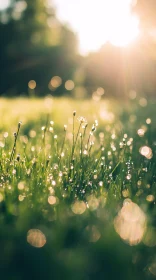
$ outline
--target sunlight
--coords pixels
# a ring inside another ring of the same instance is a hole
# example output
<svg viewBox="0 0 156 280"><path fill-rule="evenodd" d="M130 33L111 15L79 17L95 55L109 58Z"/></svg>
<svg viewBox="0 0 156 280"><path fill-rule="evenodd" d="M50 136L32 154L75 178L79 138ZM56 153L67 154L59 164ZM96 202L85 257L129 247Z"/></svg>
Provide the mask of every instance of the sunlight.
<svg viewBox="0 0 156 280"><path fill-rule="evenodd" d="M0 10L2 10L6 9L9 5L10 4L10 0L1 0L0 3Z"/></svg>
<svg viewBox="0 0 156 280"><path fill-rule="evenodd" d="M58 15L60 19L69 22L72 28L76 31L78 35L80 52L85 54L90 51L94 51L98 50L101 46L107 42L109 42L115 46L124 47L131 43L138 37L139 33L139 21L137 17L131 13L132 0L120 0L116 1L112 0L98 0L94 1L86 0L78 0L80 1L72 0L65 0L67 1L59 0L55 0L56 6L58 9Z"/></svg>
<svg viewBox="0 0 156 280"><path fill-rule="evenodd" d="M87 52L91 50L96 50L101 47L104 43L109 42L114 45L123 47L127 45L133 41L137 37L139 33L138 23L138 19L132 15L130 10L131 6L131 0L123 0L115 1L111 0L107 1L99 0L93 5L89 4L87 0L88 4L86 7L86 11L89 9L90 12L83 18L80 17L81 23L81 27L78 32L80 40L80 47L83 52Z"/></svg>

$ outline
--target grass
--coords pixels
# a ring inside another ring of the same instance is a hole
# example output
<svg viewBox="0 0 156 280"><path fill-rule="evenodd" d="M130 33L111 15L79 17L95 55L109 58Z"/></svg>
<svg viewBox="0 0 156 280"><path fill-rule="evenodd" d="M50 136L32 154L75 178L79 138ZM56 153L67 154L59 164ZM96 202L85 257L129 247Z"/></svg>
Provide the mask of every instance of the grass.
<svg viewBox="0 0 156 280"><path fill-rule="evenodd" d="M5 99L0 99L0 175L0 247L1 279L15 280L32 279L152 279L156 276L156 256L155 252L156 242L156 215L155 200L156 196L155 149L156 145L155 138L156 133L155 112L155 101L140 98L126 101L104 100L97 102L92 100L78 101L67 99L53 99L49 96L44 99L27 99L21 98L9 100Z"/></svg>

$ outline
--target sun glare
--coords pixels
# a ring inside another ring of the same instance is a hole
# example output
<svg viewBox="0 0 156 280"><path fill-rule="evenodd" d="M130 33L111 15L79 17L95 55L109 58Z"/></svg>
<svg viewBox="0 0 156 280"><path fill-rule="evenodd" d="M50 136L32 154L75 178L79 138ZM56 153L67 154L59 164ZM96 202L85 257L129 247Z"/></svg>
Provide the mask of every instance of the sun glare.
<svg viewBox="0 0 156 280"><path fill-rule="evenodd" d="M134 5L134 0L95 0L89 1L91 0L55 0L57 6L58 4L58 14L60 18L64 20L69 22L70 24L76 31L78 35L80 52L85 54L90 51L94 51L98 50L101 46L107 42L109 42L115 46L124 47L131 43L138 37L139 33L139 21L137 17L131 13L131 7L133 3Z"/></svg>
<svg viewBox="0 0 156 280"><path fill-rule="evenodd" d="M128 45L134 41L138 37L139 33L139 20L136 16L132 14L131 9L132 5L136 2L133 0L91 0L54 0L57 9L58 17L62 20L68 22L71 26L77 33L79 42L79 48L81 53L84 54L88 53L90 51L94 51L98 50L101 46L107 42L109 42L115 46L124 47ZM0 0L0 9L1 11L9 6L10 0ZM53 3L52 0L47 1Z"/></svg>
<svg viewBox="0 0 156 280"><path fill-rule="evenodd" d="M114 45L122 47L126 46L135 40L139 33L139 24L138 20L135 16L131 14L131 0L120 0L116 1L112 0L97 0L91 5L87 0L88 4L86 7L86 11L89 11L85 15L85 17L80 17L79 19L81 22L79 30L78 30L80 42L80 48L83 52L87 52L91 50L97 50L102 45L107 42L109 42Z"/></svg>

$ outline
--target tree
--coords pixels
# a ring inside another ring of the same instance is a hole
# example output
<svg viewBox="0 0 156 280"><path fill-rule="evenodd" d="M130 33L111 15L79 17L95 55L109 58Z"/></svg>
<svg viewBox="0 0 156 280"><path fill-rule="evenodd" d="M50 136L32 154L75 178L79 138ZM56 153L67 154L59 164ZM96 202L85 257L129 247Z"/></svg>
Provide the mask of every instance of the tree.
<svg viewBox="0 0 156 280"><path fill-rule="evenodd" d="M0 14L0 48L1 64L0 69L1 72L0 93L10 90L11 94L23 92L27 92L27 85L29 81L33 79L37 82L37 86L38 92L42 93L48 90L48 83L53 75L60 75L62 78L71 78L73 69L76 65L76 46L77 42L74 33L64 26L57 20L54 9L51 7L47 6L45 0L13 0L9 8L4 12ZM69 77L68 74L67 69L69 69Z"/></svg>

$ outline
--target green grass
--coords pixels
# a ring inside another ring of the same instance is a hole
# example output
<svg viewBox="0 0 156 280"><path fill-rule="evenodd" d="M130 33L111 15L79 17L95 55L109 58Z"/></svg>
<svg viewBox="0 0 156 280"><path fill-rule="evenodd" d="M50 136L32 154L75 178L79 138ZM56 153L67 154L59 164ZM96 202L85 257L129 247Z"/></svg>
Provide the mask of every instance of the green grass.
<svg viewBox="0 0 156 280"><path fill-rule="evenodd" d="M155 205L156 193L156 171L155 160L156 144L155 101L140 98L126 101L104 100L97 102L92 100L78 101L62 98L57 100L47 96L45 99L0 99L0 106L0 247L1 279L9 280L38 279L152 279L156 276L156 209Z"/></svg>

